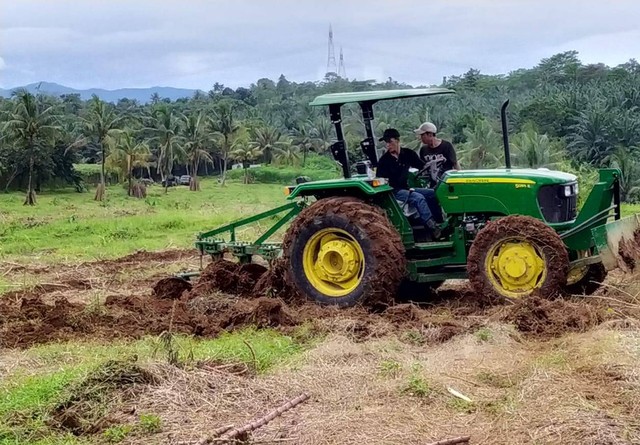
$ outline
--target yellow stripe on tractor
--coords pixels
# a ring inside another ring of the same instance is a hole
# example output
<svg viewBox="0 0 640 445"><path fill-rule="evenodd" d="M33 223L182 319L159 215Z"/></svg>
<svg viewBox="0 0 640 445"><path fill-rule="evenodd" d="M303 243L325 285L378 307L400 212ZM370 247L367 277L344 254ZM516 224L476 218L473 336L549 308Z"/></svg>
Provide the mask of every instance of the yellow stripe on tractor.
<svg viewBox="0 0 640 445"><path fill-rule="evenodd" d="M527 179L513 178L481 178L476 177L472 178L450 178L445 181L446 184L466 184L473 183L498 184L528 184L532 185L535 184L535 181Z"/></svg>

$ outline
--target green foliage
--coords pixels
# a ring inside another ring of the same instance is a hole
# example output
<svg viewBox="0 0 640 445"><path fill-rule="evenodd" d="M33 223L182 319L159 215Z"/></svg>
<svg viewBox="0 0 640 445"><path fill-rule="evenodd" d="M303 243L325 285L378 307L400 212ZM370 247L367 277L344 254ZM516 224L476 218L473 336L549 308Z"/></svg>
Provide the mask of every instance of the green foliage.
<svg viewBox="0 0 640 445"><path fill-rule="evenodd" d="M474 333L474 334L477 339L481 342L487 342L491 340L493 338L493 334L490 329L486 328L487 327L483 327L479 329Z"/></svg>
<svg viewBox="0 0 640 445"><path fill-rule="evenodd" d="M396 361L392 360L385 360L379 364L379 371L382 376L389 377L397 377L402 369L402 367L400 363Z"/></svg>
<svg viewBox="0 0 640 445"><path fill-rule="evenodd" d="M129 425L116 425L108 428L103 432L103 436L107 442L112 443L118 443L123 441L126 437L130 435L133 430L133 426Z"/></svg>
<svg viewBox="0 0 640 445"><path fill-rule="evenodd" d="M402 392L418 398L427 398L432 394L433 390L430 383L422 376L422 367L418 364L414 364L410 374L408 380L402 389Z"/></svg>
<svg viewBox="0 0 640 445"><path fill-rule="evenodd" d="M151 414L142 413L139 417L139 423L141 430L145 433L151 434L159 432L162 430L162 422L159 416Z"/></svg>
<svg viewBox="0 0 640 445"><path fill-rule="evenodd" d="M340 174L336 172L306 168L267 166L263 166L255 168L247 169L248 183L269 184L277 184L290 185L295 184L295 178L302 176L307 176L314 180L322 180L339 178ZM241 180L244 176L246 172L242 169L235 169L229 171L228 176L230 180Z"/></svg>

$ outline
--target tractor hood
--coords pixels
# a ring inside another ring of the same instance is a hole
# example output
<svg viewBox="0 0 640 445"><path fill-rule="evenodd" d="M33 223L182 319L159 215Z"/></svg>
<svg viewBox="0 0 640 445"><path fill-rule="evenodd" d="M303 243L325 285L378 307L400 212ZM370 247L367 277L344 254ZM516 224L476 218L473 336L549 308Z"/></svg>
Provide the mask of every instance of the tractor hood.
<svg viewBox="0 0 640 445"><path fill-rule="evenodd" d="M510 169L483 169L471 170L451 171L447 172L443 178L443 182L447 184L480 184L484 183L491 184L505 183L520 184L538 184L542 185L561 184L576 182L577 178L575 175L562 172L545 169L527 169L512 168Z"/></svg>

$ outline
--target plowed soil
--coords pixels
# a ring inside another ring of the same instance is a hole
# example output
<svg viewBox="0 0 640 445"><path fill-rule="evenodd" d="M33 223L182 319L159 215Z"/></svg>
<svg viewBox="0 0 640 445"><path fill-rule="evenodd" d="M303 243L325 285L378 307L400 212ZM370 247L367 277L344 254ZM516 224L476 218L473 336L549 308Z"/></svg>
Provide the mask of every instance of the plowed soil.
<svg viewBox="0 0 640 445"><path fill-rule="evenodd" d="M177 279L163 279L140 290L140 294L107 295L103 304L76 302L55 294L60 285L37 286L27 291L14 291L3 295L0 301L0 348L24 348L35 344L76 339L92 339L137 338L147 335L157 335L165 331L212 337L223 331L237 329L245 326L270 327L287 331L296 326L306 323L314 325L316 329L342 332L357 341L410 330L421 337L421 342L444 342L457 335L473 331L487 322L496 319L511 323L525 335L548 338L570 331L584 331L606 319L606 313L599 305L583 301L547 300L532 298L515 305L491 304L487 299L478 297L467 284L442 287L429 302L420 306L412 304L396 304L374 313L360 307L342 309L334 307L321 306L292 297L283 277L283 264L277 261L270 270L255 264L242 265L222 260L208 265L198 280L192 283ZM63 286L90 289L90 282L82 280L68 281ZM131 257L105 264L120 264L131 261Z"/></svg>

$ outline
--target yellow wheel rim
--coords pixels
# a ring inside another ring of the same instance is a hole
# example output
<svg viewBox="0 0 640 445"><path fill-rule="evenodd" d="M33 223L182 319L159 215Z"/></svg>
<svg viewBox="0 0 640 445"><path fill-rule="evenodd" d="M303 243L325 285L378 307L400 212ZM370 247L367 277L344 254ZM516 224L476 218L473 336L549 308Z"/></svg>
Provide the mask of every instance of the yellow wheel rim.
<svg viewBox="0 0 640 445"><path fill-rule="evenodd" d="M509 239L500 241L492 246L486 258L485 269L491 283L500 294L509 298L517 299L528 295L541 286L546 277L547 271L545 263L541 255L533 245L523 239Z"/></svg>
<svg viewBox="0 0 640 445"><path fill-rule="evenodd" d="M360 284L365 270L365 261L362 249L353 236L343 230L334 228L328 228L319 231L310 238L303 250L303 270L308 280L316 290L329 297L338 298L349 294Z"/></svg>

